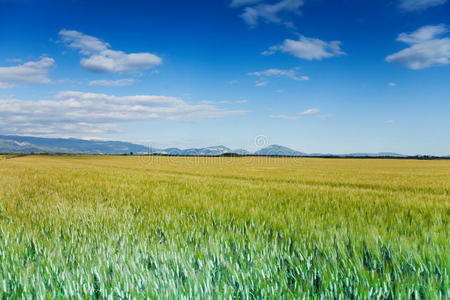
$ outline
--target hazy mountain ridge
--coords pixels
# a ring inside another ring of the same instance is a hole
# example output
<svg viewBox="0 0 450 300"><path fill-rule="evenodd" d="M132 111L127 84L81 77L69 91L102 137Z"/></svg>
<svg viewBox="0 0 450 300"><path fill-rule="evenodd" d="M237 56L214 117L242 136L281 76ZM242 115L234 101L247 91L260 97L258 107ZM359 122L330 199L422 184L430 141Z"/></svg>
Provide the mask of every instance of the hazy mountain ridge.
<svg viewBox="0 0 450 300"><path fill-rule="evenodd" d="M370 153L328 154L314 153L310 154L294 150L290 148L278 145L270 145L257 151L252 153L244 149L237 149L233 150L223 145L200 148L191 148L187 149L171 148L160 149L127 142L112 141L89 140L70 138L48 138L24 136L4 135L0 135L0 153L58 153L81 154L128 154L132 152L134 154L162 154L169 155L216 156L228 153L233 153L241 155L274 156L327 156L350 157L409 157L406 155L390 152ZM450 156L441 156L448 159Z"/></svg>
<svg viewBox="0 0 450 300"><path fill-rule="evenodd" d="M256 155L263 155L284 156L305 156L308 154L294 150L287 147L282 146L278 145L271 145L259 150L254 153Z"/></svg>
<svg viewBox="0 0 450 300"><path fill-rule="evenodd" d="M23 136L9 136L0 135L0 152L6 153L11 152L19 152L23 153L38 152L56 153L91 154L120 154L133 152L134 153L147 153L148 147L131 143L115 141L86 140L70 138L46 138Z"/></svg>

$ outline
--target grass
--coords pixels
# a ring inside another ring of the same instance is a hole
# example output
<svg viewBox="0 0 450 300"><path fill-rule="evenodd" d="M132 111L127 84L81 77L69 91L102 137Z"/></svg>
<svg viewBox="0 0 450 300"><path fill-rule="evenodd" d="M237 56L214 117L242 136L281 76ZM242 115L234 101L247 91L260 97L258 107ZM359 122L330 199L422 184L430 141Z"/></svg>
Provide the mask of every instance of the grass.
<svg viewBox="0 0 450 300"><path fill-rule="evenodd" d="M450 297L449 271L450 161L327 159L140 157L87 156L26 156L0 161L0 298L7 298L233 298L238 299L261 298L383 298L446 299Z"/></svg>

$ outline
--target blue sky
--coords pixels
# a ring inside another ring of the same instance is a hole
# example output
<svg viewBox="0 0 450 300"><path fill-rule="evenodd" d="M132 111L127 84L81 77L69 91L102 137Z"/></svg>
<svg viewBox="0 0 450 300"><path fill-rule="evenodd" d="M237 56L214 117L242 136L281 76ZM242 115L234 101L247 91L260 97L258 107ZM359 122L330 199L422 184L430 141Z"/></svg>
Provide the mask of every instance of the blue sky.
<svg viewBox="0 0 450 300"><path fill-rule="evenodd" d="M446 0L388 0L384 1L318 0L98 1L0 0L0 134L93 138L130 141L157 147L196 147L223 144L230 147L257 150L254 140L259 135L265 136L268 144L280 144L305 152L337 153L390 151L408 154L450 155L450 3Z"/></svg>

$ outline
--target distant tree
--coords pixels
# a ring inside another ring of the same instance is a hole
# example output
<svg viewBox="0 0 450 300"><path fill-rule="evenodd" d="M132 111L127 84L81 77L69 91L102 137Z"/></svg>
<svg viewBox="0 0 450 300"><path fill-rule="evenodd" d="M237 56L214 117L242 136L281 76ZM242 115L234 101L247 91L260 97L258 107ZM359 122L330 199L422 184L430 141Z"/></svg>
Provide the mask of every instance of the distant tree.
<svg viewBox="0 0 450 300"><path fill-rule="evenodd" d="M219 156L226 157L241 157L242 155L235 153L230 153L226 152L228 153L224 153Z"/></svg>

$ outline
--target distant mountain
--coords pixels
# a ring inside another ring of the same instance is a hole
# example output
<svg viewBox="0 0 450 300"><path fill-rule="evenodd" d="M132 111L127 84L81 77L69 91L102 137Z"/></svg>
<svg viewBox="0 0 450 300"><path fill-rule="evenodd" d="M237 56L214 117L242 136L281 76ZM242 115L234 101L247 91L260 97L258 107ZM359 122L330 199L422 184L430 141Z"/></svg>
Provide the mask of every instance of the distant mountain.
<svg viewBox="0 0 450 300"><path fill-rule="evenodd" d="M45 138L21 136L0 135L0 152L5 153L28 153L35 152L58 153L85 154L126 154L132 152L137 154L140 153L148 153L148 147L131 143L114 141L109 141L87 140L68 138Z"/></svg>
<svg viewBox="0 0 450 300"><path fill-rule="evenodd" d="M110 141L88 140L69 138L46 138L22 136L0 135L0 153L29 153L33 152L38 153L60 153L83 154L128 154L132 152L135 154L154 154L185 155L219 155L234 152L229 148L221 145L202 148L197 148L183 149L175 148L159 149L131 143L116 141Z"/></svg>
<svg viewBox="0 0 450 300"><path fill-rule="evenodd" d="M247 155L251 154L250 152L244 149L234 149L236 150L232 150L232 154L233 153L241 155Z"/></svg>
<svg viewBox="0 0 450 300"><path fill-rule="evenodd" d="M267 147L259 150L254 153L256 155L264 155L283 156L304 156L307 154L302 152L296 151L287 147L282 146L278 145L271 145Z"/></svg>
<svg viewBox="0 0 450 300"><path fill-rule="evenodd" d="M407 155L400 154L396 153L388 152L382 152L378 153L355 153L336 155L338 156L357 157L407 157Z"/></svg>
<svg viewBox="0 0 450 300"><path fill-rule="evenodd" d="M212 155L210 156L220 155L225 153L229 153L233 152L230 148L220 145L222 146L214 146L203 148L192 148L186 149L172 148L162 149L157 153L172 155L189 155L193 156L204 155Z"/></svg>
<svg viewBox="0 0 450 300"><path fill-rule="evenodd" d="M309 153L307 154L306 155L306 156L313 157L331 156L339 156L334 154L328 153L325 154L321 153Z"/></svg>
<svg viewBox="0 0 450 300"><path fill-rule="evenodd" d="M155 151L155 153L165 154L172 155L182 155L183 150L182 150L178 148L168 148L166 149L162 149L158 151Z"/></svg>
<svg viewBox="0 0 450 300"><path fill-rule="evenodd" d="M237 149L233 150L227 147L223 146L210 146L212 147L200 148L194 148L186 149L172 148L162 149L159 153L163 154L176 155L193 155L191 156L200 155L209 155L213 156L220 155L227 153L233 153L241 155L247 155L251 154L251 153L244 149Z"/></svg>
<svg viewBox="0 0 450 300"><path fill-rule="evenodd" d="M187 149L171 148L159 149L126 142L113 141L88 140L69 138L45 138L24 136L0 135L0 153L59 153L82 154L128 154L132 152L135 154L158 154L192 156L204 155L207 156L216 156L226 154L277 156L315 156L320 157L326 156L349 157L408 157L408 156L391 152L371 153L329 154L314 153L310 154L301 152L279 145L271 145L257 151L253 154L244 149L237 149L233 150L223 145L200 148L191 148ZM444 156L444 158L450 158L450 156Z"/></svg>
<svg viewBox="0 0 450 300"><path fill-rule="evenodd" d="M212 147L200 148L194 148L183 150L183 155L219 155L232 152L233 151L229 148L224 146L210 146Z"/></svg>

